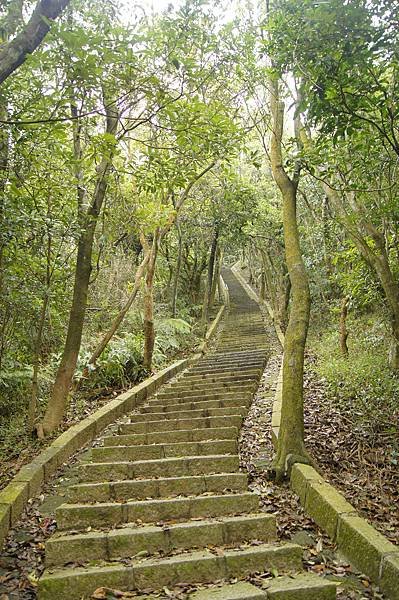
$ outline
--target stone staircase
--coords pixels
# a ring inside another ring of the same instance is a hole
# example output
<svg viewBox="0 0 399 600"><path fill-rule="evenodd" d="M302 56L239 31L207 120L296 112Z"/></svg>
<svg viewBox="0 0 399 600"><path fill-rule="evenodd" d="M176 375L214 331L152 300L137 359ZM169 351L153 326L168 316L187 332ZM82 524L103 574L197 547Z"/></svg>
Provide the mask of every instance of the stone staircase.
<svg viewBox="0 0 399 600"><path fill-rule="evenodd" d="M302 574L302 548L294 544L277 542L275 517L260 510L258 495L248 492L246 473L240 472L237 442L240 427L259 382L267 360L268 341L258 307L248 296L229 271L224 275L230 291L231 307L215 350L198 361L177 380L166 386L120 426L115 435L104 437L102 447L93 448L90 462L82 462L79 467L81 483L69 486L68 501L57 509L57 531L46 544L46 570L39 581L38 596L40 600L79 600L90 597L100 587L137 592L137 598L161 598L165 588L171 589L182 583L202 586L188 596L193 600L220 599L333 600L336 586L318 577ZM275 578L265 578L262 588L243 581L252 573L274 572Z"/></svg>

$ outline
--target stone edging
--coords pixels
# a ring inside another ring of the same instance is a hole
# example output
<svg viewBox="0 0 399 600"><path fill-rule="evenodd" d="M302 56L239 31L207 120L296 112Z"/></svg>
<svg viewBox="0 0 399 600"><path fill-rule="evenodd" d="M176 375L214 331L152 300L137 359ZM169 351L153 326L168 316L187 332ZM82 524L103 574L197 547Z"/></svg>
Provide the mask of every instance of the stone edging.
<svg viewBox="0 0 399 600"><path fill-rule="evenodd" d="M3 544L8 532L17 522L28 503L29 499L37 495L43 483L47 482L64 462L84 446L94 440L102 430L115 420L134 409L161 386L201 357L206 350L209 341L216 331L224 313L225 306L223 305L208 329L204 341L197 350L199 352L186 359L179 360L120 395L77 424L72 426L58 437L30 463L22 467L17 474L11 481L0 493L0 549Z"/></svg>
<svg viewBox="0 0 399 600"><path fill-rule="evenodd" d="M393 544L357 513L356 509L332 486L323 479L312 466L297 463L293 466L290 481L291 488L296 492L305 511L329 536L352 564L380 587L381 591L392 600L399 600L399 547Z"/></svg>
<svg viewBox="0 0 399 600"><path fill-rule="evenodd" d="M320 528L326 531L330 538L334 541L345 556L355 567L370 577L391 600L399 600L399 547L393 544L357 513L356 509L331 485L311 466L297 463L292 468L290 480L291 489L296 492L305 511L316 523ZM272 439L274 447L277 448L281 417L282 393L282 362L278 377L272 413ZM260 304L263 302L246 282L238 271L238 262L232 269L237 278L251 297ZM284 333L280 330L279 340L284 346ZM268 303L264 302L272 319L274 314L269 310Z"/></svg>

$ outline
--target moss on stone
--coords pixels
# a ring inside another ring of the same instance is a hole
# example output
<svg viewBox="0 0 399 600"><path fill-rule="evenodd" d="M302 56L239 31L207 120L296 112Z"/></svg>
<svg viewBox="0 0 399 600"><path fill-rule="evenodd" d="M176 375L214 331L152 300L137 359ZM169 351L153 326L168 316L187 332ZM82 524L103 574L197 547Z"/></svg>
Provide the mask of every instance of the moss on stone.
<svg viewBox="0 0 399 600"><path fill-rule="evenodd" d="M381 572L380 585L382 592L388 596L392 600L399 600L399 548L395 553L385 556L383 559Z"/></svg>
<svg viewBox="0 0 399 600"><path fill-rule="evenodd" d="M324 529L334 541L336 536L338 521L338 516L341 514L354 512L355 510L335 488L325 482L310 481L307 488L305 507L306 511L322 529Z"/></svg>
<svg viewBox="0 0 399 600"><path fill-rule="evenodd" d="M366 574L374 581L378 582L383 555L397 551L397 548L363 519L356 515L340 515L339 520L337 539L338 546L345 555L354 565L357 568Z"/></svg>

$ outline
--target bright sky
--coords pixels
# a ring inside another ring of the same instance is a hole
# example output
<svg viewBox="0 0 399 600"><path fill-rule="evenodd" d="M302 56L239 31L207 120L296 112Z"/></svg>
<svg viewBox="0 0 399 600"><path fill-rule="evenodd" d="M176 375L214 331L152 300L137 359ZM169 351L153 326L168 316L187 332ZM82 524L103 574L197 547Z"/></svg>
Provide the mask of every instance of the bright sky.
<svg viewBox="0 0 399 600"><path fill-rule="evenodd" d="M135 20L134 16L138 14L143 10L148 14L155 13L159 13L166 9L171 5L175 8L179 8L183 4L184 0L138 0L137 2L130 0L119 0L122 10L122 15L124 16L124 20L131 22ZM222 11L223 19L228 20L233 18L237 8L240 4L244 4L239 0L226 0Z"/></svg>

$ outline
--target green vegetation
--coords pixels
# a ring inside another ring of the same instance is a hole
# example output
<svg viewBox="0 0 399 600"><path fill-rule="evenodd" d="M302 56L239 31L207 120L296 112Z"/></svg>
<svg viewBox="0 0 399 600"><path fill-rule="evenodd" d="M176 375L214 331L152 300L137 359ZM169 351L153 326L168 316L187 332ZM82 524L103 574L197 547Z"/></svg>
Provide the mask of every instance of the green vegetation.
<svg viewBox="0 0 399 600"><path fill-rule="evenodd" d="M397 374L399 367L398 123L399 67L398 7L390 2L285 0L239 8L233 3L184 0L156 12L135 4L129 17L122 0L27 2L5 2L1 18L0 81L0 415L2 431L22 429L21 436L50 436L116 390L130 385L197 344L220 298L220 268L241 258L248 268L251 282L270 302L286 336L281 437L275 464L276 478L284 477L289 453L308 459L303 432L303 370L310 311L311 347L331 400L350 407L369 428L394 427L397 410Z"/></svg>
<svg viewBox="0 0 399 600"><path fill-rule="evenodd" d="M368 314L348 319L348 336L349 356L343 356L340 350L339 335L337 324L338 319L337 314L327 327L325 322L310 334L309 347L315 358L314 370L324 383L324 389L327 395L326 400L339 409L343 414L347 414L365 436L368 435L372 438L379 434L396 434L395 416L398 412L399 380L398 376L387 364L386 358L388 349L386 325L378 312L369 312Z"/></svg>

